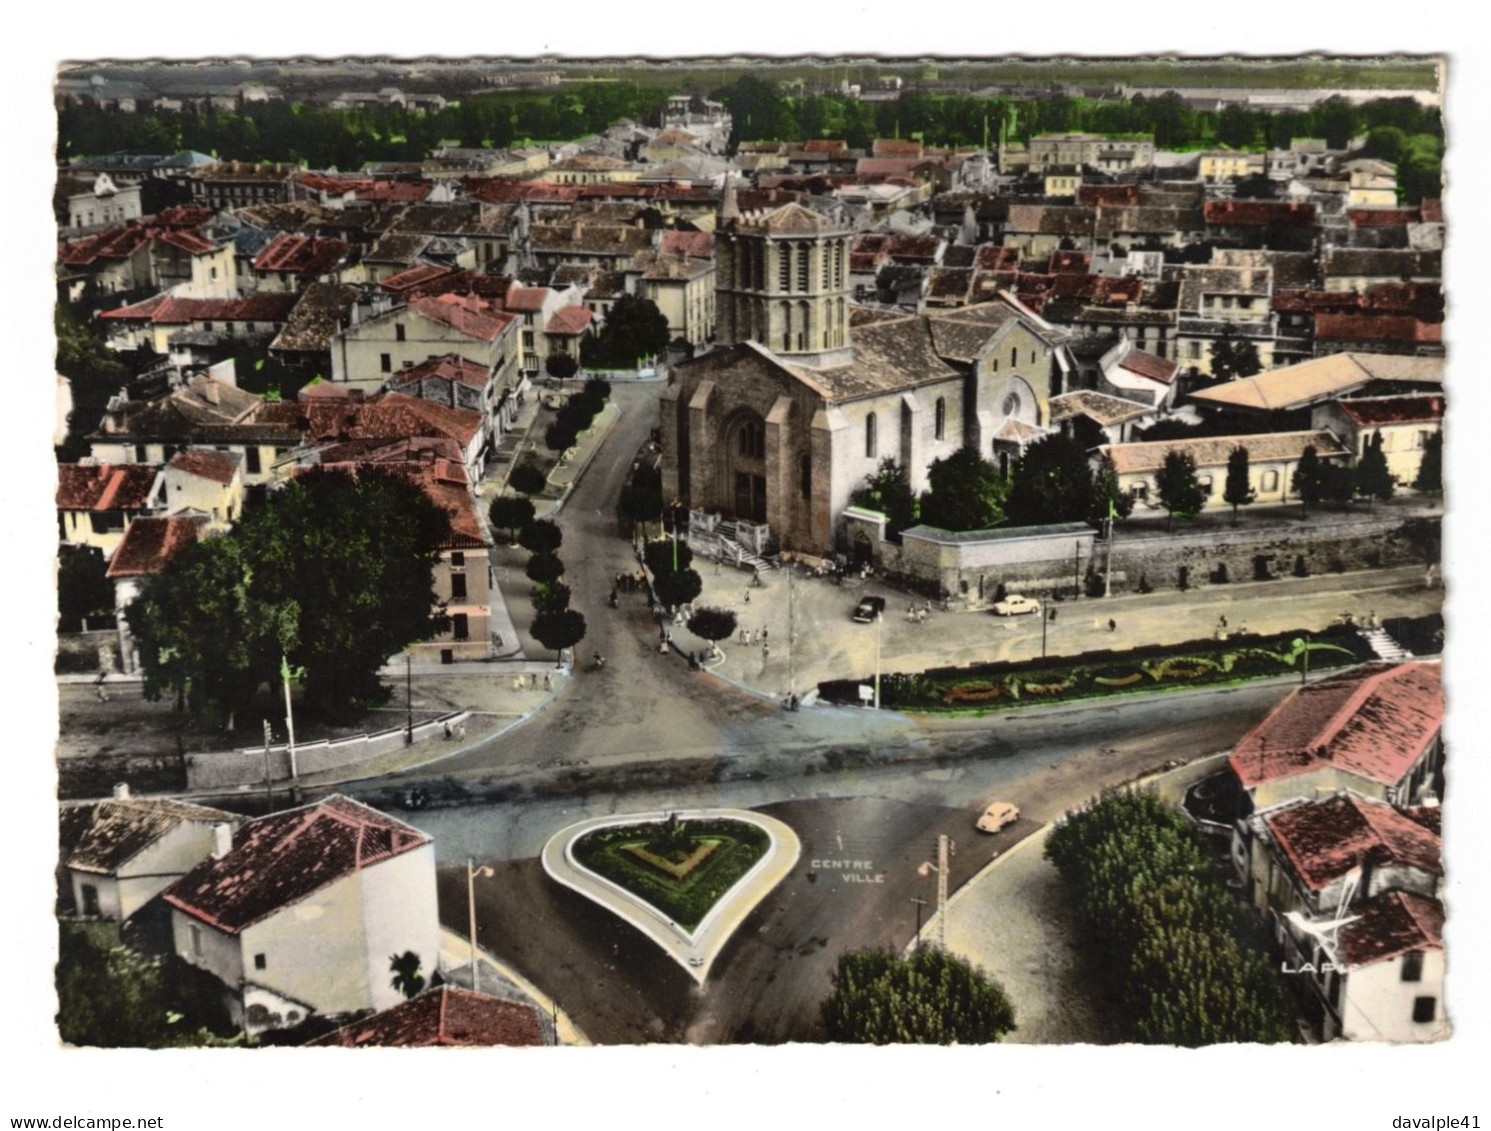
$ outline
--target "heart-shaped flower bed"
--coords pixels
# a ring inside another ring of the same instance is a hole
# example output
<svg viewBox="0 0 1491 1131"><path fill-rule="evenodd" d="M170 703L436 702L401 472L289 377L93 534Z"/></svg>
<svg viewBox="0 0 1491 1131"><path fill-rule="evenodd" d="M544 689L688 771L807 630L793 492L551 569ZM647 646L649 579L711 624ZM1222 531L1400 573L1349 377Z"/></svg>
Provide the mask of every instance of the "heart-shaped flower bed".
<svg viewBox="0 0 1491 1131"><path fill-rule="evenodd" d="M702 982L714 957L756 904L788 873L800 854L800 842L788 826L772 818L739 809L592 819L563 830L550 839L543 852L543 864L552 878L600 903L649 936Z"/></svg>

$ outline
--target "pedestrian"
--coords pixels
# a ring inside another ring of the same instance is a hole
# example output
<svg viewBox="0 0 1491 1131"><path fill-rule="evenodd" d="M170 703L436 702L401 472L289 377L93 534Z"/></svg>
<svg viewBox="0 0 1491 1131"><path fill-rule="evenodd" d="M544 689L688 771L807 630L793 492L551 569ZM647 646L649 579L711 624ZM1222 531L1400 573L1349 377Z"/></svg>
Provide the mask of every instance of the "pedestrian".
<svg viewBox="0 0 1491 1131"><path fill-rule="evenodd" d="M443 729L443 733L444 739L448 741L453 737L453 729L451 724L448 720L444 722Z"/></svg>
<svg viewBox="0 0 1491 1131"><path fill-rule="evenodd" d="M1243 635L1247 634L1247 626L1245 621L1239 623L1238 635Z"/></svg>
<svg viewBox="0 0 1491 1131"><path fill-rule="evenodd" d="M764 644L768 638L768 634L769 630L763 627L761 631L761 638Z"/></svg>
<svg viewBox="0 0 1491 1131"><path fill-rule="evenodd" d="M550 674L546 672L544 676L544 691L552 691L552 682Z"/></svg>
<svg viewBox="0 0 1491 1131"><path fill-rule="evenodd" d="M748 642L748 632L743 626L740 630L740 643L745 646Z"/></svg>
<svg viewBox="0 0 1491 1131"><path fill-rule="evenodd" d="M744 593L744 597L743 599L744 603L750 603L750 593L748 588Z"/></svg>
<svg viewBox="0 0 1491 1131"><path fill-rule="evenodd" d="M499 634L494 634L495 648L500 651L503 647L503 637Z"/></svg>
<svg viewBox="0 0 1491 1131"><path fill-rule="evenodd" d="M96 685L96 693L99 702L108 702L109 698L103 684L102 677Z"/></svg>
<svg viewBox="0 0 1491 1131"><path fill-rule="evenodd" d="M1224 630L1228 627L1228 621L1224 613L1219 618L1220 627Z"/></svg>
<svg viewBox="0 0 1491 1131"><path fill-rule="evenodd" d="M461 722L457 727L457 739L463 741L466 737L466 722Z"/></svg>
<svg viewBox="0 0 1491 1131"><path fill-rule="evenodd" d="M1049 622L1056 623L1058 610L1053 607L1049 609Z"/></svg>
<svg viewBox="0 0 1491 1131"><path fill-rule="evenodd" d="M537 673L531 673L530 678L530 690L537 690L538 686L538 677Z"/></svg>
<svg viewBox="0 0 1491 1131"><path fill-rule="evenodd" d="M1116 620L1110 618L1108 622L1108 626L1110 633L1115 632L1116 630Z"/></svg>
<svg viewBox="0 0 1491 1131"><path fill-rule="evenodd" d="M769 660L770 651L769 650L769 645L763 644L763 663Z"/></svg>
<svg viewBox="0 0 1491 1131"><path fill-rule="evenodd" d="M513 685L514 692L523 690L523 678L521 673L514 676Z"/></svg>

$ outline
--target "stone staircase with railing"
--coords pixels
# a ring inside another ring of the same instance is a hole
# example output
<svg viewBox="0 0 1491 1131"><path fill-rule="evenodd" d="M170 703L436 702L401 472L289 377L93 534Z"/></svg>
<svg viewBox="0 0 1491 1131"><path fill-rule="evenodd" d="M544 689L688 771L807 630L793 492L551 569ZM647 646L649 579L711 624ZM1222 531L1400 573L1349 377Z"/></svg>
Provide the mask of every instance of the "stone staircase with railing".
<svg viewBox="0 0 1491 1131"><path fill-rule="evenodd" d="M749 524L724 519L720 516L690 511L689 529L686 540L695 553L738 568L765 571L778 569L779 552L775 538L766 524Z"/></svg>

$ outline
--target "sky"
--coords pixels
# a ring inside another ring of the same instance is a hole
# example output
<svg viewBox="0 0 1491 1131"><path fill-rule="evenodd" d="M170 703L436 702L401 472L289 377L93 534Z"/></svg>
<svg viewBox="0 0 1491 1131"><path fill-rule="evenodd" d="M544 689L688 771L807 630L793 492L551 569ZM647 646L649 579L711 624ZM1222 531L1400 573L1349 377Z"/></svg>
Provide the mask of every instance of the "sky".
<svg viewBox="0 0 1491 1131"><path fill-rule="evenodd" d="M1467 192L1485 182L1484 73L1491 59L1470 16L1397 4L1102 5L868 4L629 5L572 0L561 6L443 3L432 19L407 7L270 3L212 6L16 5L6 22L15 49L5 69L9 270L0 276L15 367L4 424L12 473L0 478L0 510L13 525L1 566L7 593L5 675L15 742L7 743L14 797L4 828L9 989L0 1117L164 1115L166 1129L259 1127L267 1118L294 1128L321 1114L379 1129L434 1115L494 1124L518 1117L567 1129L592 1119L609 1126L706 1121L712 1127L861 1123L868 1128L1009 1121L1064 1129L1094 1122L1176 1127L1195 1116L1220 1129L1266 1121L1388 1128L1395 1116L1484 1114L1486 1089L1470 1065L1484 1059L1491 1023L1486 964L1486 852L1472 815L1488 782L1477 731L1487 709L1479 689L1487 588L1470 566L1486 538L1474 462L1487 398L1463 345L1488 295L1475 265L1487 234ZM1190 1053L1164 1049L715 1049L551 1050L539 1053L108 1052L57 1049L51 981L54 819L51 747L55 734L50 578L53 538L51 452L51 75L62 59L464 54L504 55L893 53L899 55L1448 53L1447 166L1451 521L1445 541L1450 604L1449 700L1450 1013L1458 1035L1439 1048L1213 1049Z"/></svg>

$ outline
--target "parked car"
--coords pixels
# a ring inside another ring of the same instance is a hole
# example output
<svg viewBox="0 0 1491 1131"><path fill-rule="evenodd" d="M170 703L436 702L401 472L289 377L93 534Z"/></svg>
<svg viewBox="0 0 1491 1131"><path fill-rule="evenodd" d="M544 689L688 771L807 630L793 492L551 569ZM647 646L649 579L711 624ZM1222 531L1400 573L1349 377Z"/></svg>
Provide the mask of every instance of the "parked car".
<svg viewBox="0 0 1491 1131"><path fill-rule="evenodd" d="M976 821L976 828L980 831L988 833L996 833L1019 819L1020 812L1017 806L1007 802L993 802L985 809Z"/></svg>
<svg viewBox="0 0 1491 1131"><path fill-rule="evenodd" d="M885 609L886 602L884 597L870 595L861 598L852 615L853 622L861 623L872 623Z"/></svg>
<svg viewBox="0 0 1491 1131"><path fill-rule="evenodd" d="M1001 616L1009 616L1039 613L1041 608L1040 602L1033 598L1013 594L994 604L993 609L994 614Z"/></svg>

